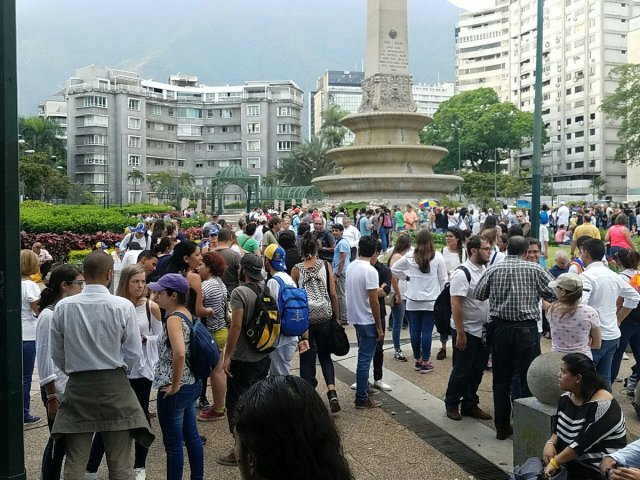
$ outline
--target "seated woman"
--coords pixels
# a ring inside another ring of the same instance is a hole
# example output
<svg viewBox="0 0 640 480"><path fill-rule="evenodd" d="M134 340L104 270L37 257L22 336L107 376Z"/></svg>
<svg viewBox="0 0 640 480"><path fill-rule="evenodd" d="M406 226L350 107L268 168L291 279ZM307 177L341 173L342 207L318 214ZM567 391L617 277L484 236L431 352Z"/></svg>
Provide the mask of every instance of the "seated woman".
<svg viewBox="0 0 640 480"><path fill-rule="evenodd" d="M555 289L558 300L551 304L543 302L547 319L550 327L552 342L552 351L564 353L582 353L591 359L592 355L591 349L599 349L601 345L601 334L599 317L597 311L591 306L581 303L583 287L583 282L579 275L572 273L563 273L554 281L549 283L549 286Z"/></svg>
<svg viewBox="0 0 640 480"><path fill-rule="evenodd" d="M304 479L309 480L350 480L354 478L345 457L339 433L325 405L310 383L296 376L271 376L255 384L241 397L237 406L234 436L236 441L235 453L242 478L248 480Z"/></svg>
<svg viewBox="0 0 640 480"><path fill-rule="evenodd" d="M580 353L564 355L559 374L559 387L567 392L561 396L558 404L556 424L550 439L546 442L543 453L543 460L546 465L544 473L548 478L561 466L565 467L569 474L569 480L591 480L601 479L599 465L604 456L626 446L626 431L624 417L618 403L607 390L604 380L598 375L591 359Z"/></svg>

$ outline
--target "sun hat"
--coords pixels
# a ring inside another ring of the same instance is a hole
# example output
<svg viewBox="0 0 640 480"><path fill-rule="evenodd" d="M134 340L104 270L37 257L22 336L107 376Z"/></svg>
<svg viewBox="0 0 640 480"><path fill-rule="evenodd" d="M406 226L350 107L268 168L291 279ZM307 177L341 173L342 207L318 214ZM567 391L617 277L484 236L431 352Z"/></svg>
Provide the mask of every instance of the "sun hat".
<svg viewBox="0 0 640 480"><path fill-rule="evenodd" d="M276 244L271 244L265 249L264 255L268 259L275 270L280 271L286 271L286 264L285 262L286 254L283 248Z"/></svg>
<svg viewBox="0 0 640 480"><path fill-rule="evenodd" d="M554 288L559 287L567 292L572 293L583 289L583 283L581 278L578 274L572 273L564 273L559 276L556 280L549 282L549 287Z"/></svg>
<svg viewBox="0 0 640 480"><path fill-rule="evenodd" d="M152 282L147 285L148 288L153 291L160 291L169 289L181 293L186 293L190 287L188 282L185 277L180 274L173 273L163 275L157 282Z"/></svg>

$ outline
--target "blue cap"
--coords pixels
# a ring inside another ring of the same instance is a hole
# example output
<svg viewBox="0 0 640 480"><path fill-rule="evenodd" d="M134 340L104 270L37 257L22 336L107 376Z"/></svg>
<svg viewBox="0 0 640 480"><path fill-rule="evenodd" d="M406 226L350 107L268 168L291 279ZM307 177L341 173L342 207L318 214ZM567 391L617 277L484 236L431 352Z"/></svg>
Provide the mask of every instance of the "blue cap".
<svg viewBox="0 0 640 480"><path fill-rule="evenodd" d="M139 223L136 227L131 227L131 231L135 232L136 233L145 233L145 227L143 223Z"/></svg>
<svg viewBox="0 0 640 480"><path fill-rule="evenodd" d="M274 269L278 271L286 271L286 266L285 259L286 255L284 250L276 244L271 244L266 248L264 253L265 257L269 260Z"/></svg>

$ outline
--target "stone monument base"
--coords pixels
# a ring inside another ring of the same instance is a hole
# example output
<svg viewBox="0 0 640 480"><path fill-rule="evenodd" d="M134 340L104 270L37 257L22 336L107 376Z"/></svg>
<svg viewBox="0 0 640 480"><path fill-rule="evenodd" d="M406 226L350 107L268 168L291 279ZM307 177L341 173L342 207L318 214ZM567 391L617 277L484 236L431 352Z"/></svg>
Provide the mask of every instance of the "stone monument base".
<svg viewBox="0 0 640 480"><path fill-rule="evenodd" d="M553 424L557 411L557 407L540 402L534 397L529 397L515 400L513 414L513 465L520 465L525 462L528 457L542 457L545 442L551 437Z"/></svg>

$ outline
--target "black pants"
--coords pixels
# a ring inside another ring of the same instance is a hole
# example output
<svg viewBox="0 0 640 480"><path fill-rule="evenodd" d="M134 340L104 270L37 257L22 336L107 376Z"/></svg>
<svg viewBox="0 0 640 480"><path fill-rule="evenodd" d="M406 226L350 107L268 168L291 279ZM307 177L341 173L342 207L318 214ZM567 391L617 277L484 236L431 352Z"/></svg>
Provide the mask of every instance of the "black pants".
<svg viewBox="0 0 640 480"><path fill-rule="evenodd" d="M489 335L492 355L493 388L494 402L494 415L496 428L505 429L509 427L511 414L510 387L514 374L520 374L521 397L527 397L531 396L527 381L527 371L531 363L540 353L539 338L536 321L509 322L495 319L489 325L490 331Z"/></svg>
<svg viewBox="0 0 640 480"><path fill-rule="evenodd" d="M227 378L227 387L225 403L226 406L229 429L232 435L235 421L235 412L239 398L254 384L266 378L268 374L271 362L268 355L265 358L257 362L246 362L231 359L230 370L232 376Z"/></svg>
<svg viewBox="0 0 640 480"><path fill-rule="evenodd" d="M334 366L328 346L329 345L330 333L329 322L334 321L332 318L327 321L319 324L309 324L309 349L300 355L300 377L309 383L315 388L318 384L316 377L316 360L319 360L324 379L327 385L335 385L335 373Z"/></svg>
<svg viewBox="0 0 640 480"><path fill-rule="evenodd" d="M41 472L42 480L60 480L63 460L65 455L65 442L64 437L54 441L50 436L43 454ZM48 403L47 398L47 394L43 387L41 390L41 395L46 412ZM47 415L48 426L50 433L53 426L54 421Z"/></svg>
<svg viewBox="0 0 640 480"><path fill-rule="evenodd" d="M384 341L380 342L377 342L376 347L373 358L373 371L374 381L382 380L383 374L383 351ZM386 327L385 316L384 314L381 314L381 323L382 331L384 332Z"/></svg>
<svg viewBox="0 0 640 480"><path fill-rule="evenodd" d="M149 402L152 385L152 381L146 378L139 378L137 379L128 379L132 389L133 389L149 423L150 423L149 408ZM104 445L101 434L97 432L94 437L86 470L91 473L97 473L104 454ZM148 449L135 441L134 446L135 455L134 460L134 468L145 468Z"/></svg>
<svg viewBox="0 0 640 480"><path fill-rule="evenodd" d="M484 369L487 364L489 355L489 347L484 344L481 338L466 333L467 343L464 351L455 348L456 342L457 334L455 329L451 329L452 342L454 346L453 351L453 368L451 372L445 397L445 403L447 407L452 406L457 406L462 403L463 408L477 406L479 403L479 398L477 394L478 389L483 377Z"/></svg>

